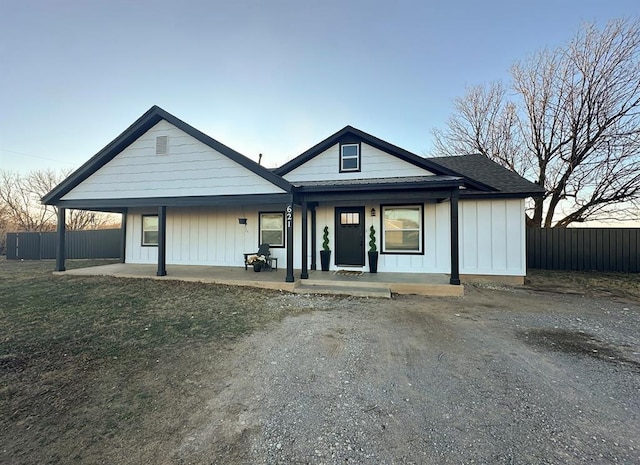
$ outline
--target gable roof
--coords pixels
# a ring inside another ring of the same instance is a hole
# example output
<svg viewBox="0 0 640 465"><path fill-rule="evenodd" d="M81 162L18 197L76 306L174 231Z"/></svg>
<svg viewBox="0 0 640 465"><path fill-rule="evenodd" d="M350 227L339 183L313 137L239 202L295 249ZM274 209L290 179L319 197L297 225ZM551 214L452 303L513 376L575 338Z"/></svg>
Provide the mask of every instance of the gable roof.
<svg viewBox="0 0 640 465"><path fill-rule="evenodd" d="M160 121L164 120L206 145L287 192L291 192L292 187L289 182L254 161L219 142L172 115L161 108L154 105L122 133L47 194L40 200L45 204L54 204L73 189L105 165Z"/></svg>
<svg viewBox="0 0 640 465"><path fill-rule="evenodd" d="M403 160L430 171L440 174L453 175L448 169L432 163L427 159L418 156L406 150L394 145L358 129L348 125L309 149L303 153L275 170L278 175L284 175L295 169L339 142L347 136L354 136L359 139L374 147L396 156Z"/></svg>
<svg viewBox="0 0 640 465"><path fill-rule="evenodd" d="M492 192L471 191L461 192L461 195L472 195L485 196L494 194L515 196L518 197L541 196L546 191L542 187L525 179L516 173L491 160L482 154L468 154L470 155L439 157L431 158L431 161L454 171L465 177L472 177L482 183L492 187L498 192Z"/></svg>
<svg viewBox="0 0 640 465"><path fill-rule="evenodd" d="M283 176L297 168L349 136L355 137L372 146L397 157L418 167L428 170L436 175L463 178L466 189L459 191L463 196L481 195L485 197L510 197L525 198L531 196L540 196L545 192L543 188L523 178L516 173L494 162L482 155L476 154L445 157L424 158L358 129L348 125L275 170L274 173Z"/></svg>
<svg viewBox="0 0 640 465"><path fill-rule="evenodd" d="M465 176L443 165L438 164L429 159L419 156L399 147L349 125L343 128L280 167L275 169L274 173L283 176L312 159L313 158L348 137L354 137L366 143L371 146L390 154L404 161L431 172L437 175L459 177L463 177L468 186L481 190L493 191L494 190L491 186L483 184L472 177Z"/></svg>

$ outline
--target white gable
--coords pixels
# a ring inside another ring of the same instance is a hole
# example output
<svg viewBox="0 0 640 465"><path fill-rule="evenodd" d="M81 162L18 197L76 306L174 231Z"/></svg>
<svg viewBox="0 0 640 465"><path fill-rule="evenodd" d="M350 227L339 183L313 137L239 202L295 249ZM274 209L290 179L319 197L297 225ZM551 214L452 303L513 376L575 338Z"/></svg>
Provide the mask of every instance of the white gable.
<svg viewBox="0 0 640 465"><path fill-rule="evenodd" d="M340 144L336 144L285 175L284 178L291 182L352 179L366 179L375 178L419 176L434 175L430 171L420 168L393 155L366 144L362 142L361 147L361 172L339 172Z"/></svg>
<svg viewBox="0 0 640 465"><path fill-rule="evenodd" d="M284 193L284 190L189 135L163 119L115 157L64 196L61 200L107 199L227 195ZM156 140L158 136L167 136L160 139L159 152L164 154L157 154Z"/></svg>

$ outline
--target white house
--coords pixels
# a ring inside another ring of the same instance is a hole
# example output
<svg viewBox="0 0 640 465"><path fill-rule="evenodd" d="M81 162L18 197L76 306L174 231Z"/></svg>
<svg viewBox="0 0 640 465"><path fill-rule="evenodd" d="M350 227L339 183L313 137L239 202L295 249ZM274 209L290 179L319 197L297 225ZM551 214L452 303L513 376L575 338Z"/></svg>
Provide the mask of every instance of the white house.
<svg viewBox="0 0 640 465"><path fill-rule="evenodd" d="M201 132L155 105L132 125L43 198L43 203L59 207L57 271L65 270L64 231L65 209L70 208L123 213L123 260L128 263L157 263L157 275L165 275L171 264L191 264L217 266L244 266L244 253L257 250L259 244L267 242L280 267L286 267L286 282L294 282L294 270L299 270L303 280L317 267L325 226L331 251L330 269L368 270L369 229L374 228L379 272L449 273L451 284L459 284L461 275L489 275L523 279L526 273L525 252L525 198L543 194L543 189L480 155L425 159L348 125L279 168L271 171Z"/></svg>

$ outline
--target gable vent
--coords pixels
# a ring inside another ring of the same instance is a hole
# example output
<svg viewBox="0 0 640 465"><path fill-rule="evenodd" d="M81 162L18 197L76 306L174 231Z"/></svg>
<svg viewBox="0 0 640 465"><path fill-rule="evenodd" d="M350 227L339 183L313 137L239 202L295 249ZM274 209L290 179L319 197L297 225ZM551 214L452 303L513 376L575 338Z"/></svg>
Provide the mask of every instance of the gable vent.
<svg viewBox="0 0 640 465"><path fill-rule="evenodd" d="M156 139L156 155L166 155L168 152L168 136L157 136Z"/></svg>

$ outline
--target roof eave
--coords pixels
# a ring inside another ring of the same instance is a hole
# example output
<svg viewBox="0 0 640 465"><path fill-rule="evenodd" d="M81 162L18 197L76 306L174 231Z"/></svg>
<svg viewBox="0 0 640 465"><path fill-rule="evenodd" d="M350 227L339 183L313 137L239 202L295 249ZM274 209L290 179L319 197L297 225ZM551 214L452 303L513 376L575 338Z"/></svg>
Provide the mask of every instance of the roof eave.
<svg viewBox="0 0 640 465"><path fill-rule="evenodd" d="M134 135L141 131L143 125L148 124L151 120L155 119L154 125L161 120L159 111L164 111L157 106L153 106L125 130L91 158L48 193L41 198L42 204L53 204L83 181L113 158L107 158L110 153L122 151L135 140Z"/></svg>
<svg viewBox="0 0 640 465"><path fill-rule="evenodd" d="M469 198L489 199L508 198L518 198L516 199L535 198L542 197L544 194L544 192L534 191L536 192L472 192L461 190L460 193L460 197Z"/></svg>
<svg viewBox="0 0 640 465"><path fill-rule="evenodd" d="M347 126L326 138L304 152L283 165L274 169L274 173L278 175L283 176L298 167L305 163L315 156L333 145L343 136L348 133L352 126Z"/></svg>

